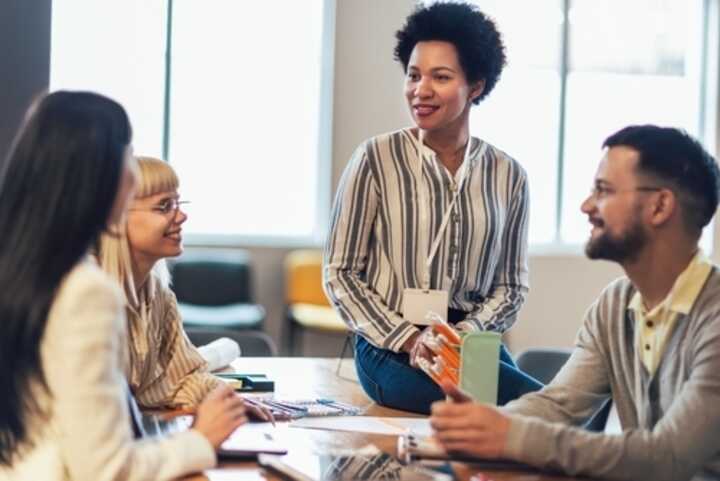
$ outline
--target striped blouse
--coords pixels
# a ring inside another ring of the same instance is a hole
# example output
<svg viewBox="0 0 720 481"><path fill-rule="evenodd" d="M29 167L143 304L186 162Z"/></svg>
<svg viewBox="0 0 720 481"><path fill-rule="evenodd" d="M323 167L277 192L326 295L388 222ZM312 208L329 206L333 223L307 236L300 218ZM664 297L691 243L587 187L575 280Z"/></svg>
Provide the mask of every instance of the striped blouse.
<svg viewBox="0 0 720 481"><path fill-rule="evenodd" d="M471 138L462 184L448 172L431 149L416 140L416 129L405 129L369 139L356 149L342 177L335 200L324 258L324 285L329 298L349 327L377 346L399 352L403 344L418 328L401 317L403 288L420 288L430 245L437 233L455 192L459 189L458 198L430 268L430 288L449 290L449 307L468 312L467 318L456 326L461 330L490 330L503 332L512 325L528 291L527 243L529 212L529 196L525 170L516 161L500 150L476 138ZM427 206L419 205L418 198L427 200ZM418 149L422 149L422 170L420 164ZM418 196L418 189L424 189L424 195ZM418 219L427 219L424 225Z"/></svg>
<svg viewBox="0 0 720 481"><path fill-rule="evenodd" d="M129 352L125 372L132 391L139 405L144 408L193 407L200 403L207 393L221 382L207 371L205 361L197 350L191 343L184 332L174 293L167 288L163 288L152 274L148 280L155 285L142 290L139 297L140 309L127 307Z"/></svg>

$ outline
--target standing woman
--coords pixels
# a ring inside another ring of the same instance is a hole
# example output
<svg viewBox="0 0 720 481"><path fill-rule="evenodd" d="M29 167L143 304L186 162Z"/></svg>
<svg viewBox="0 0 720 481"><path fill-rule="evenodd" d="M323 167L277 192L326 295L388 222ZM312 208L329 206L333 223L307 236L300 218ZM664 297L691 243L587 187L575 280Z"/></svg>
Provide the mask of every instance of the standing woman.
<svg viewBox="0 0 720 481"><path fill-rule="evenodd" d="M237 426L246 421L244 403L229 389L218 388L199 408L193 428L168 438L138 441L133 439L127 387L121 368L126 336L122 296L116 284L88 257L88 251L108 225L122 218L135 184L135 167L131 145L131 129L125 110L113 100L91 93L61 91L45 96L30 110L0 174L0 387L0 478L15 480L145 480L170 479L215 465L215 450Z"/></svg>
<svg viewBox="0 0 720 481"><path fill-rule="evenodd" d="M447 313L447 319L459 331L487 330L505 332L514 322L528 290L527 250L528 190L525 170L504 152L469 134L469 110L492 91L505 63L504 45L494 23L475 7L466 3L440 3L418 7L396 35L395 56L405 71L405 95L415 126L369 139L356 149L342 178L335 202L325 254L325 285L328 296L356 336L356 369L365 391L375 402L395 408L428 413L432 402L445 398L439 387L417 367L418 358L429 358L430 352L422 343L423 319L410 315L411 310ZM542 385L519 371L503 346L500 361L499 401L500 405Z"/></svg>

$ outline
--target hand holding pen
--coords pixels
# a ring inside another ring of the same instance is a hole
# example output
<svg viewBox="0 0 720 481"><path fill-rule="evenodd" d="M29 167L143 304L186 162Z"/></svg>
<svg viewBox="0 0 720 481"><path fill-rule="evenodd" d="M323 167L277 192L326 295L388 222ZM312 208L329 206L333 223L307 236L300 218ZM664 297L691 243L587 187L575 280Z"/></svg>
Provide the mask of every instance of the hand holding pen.
<svg viewBox="0 0 720 481"><path fill-rule="evenodd" d="M275 426L276 417L272 411L262 403L256 401L249 397L242 397L245 403L247 408L247 413L250 418L256 420L270 422Z"/></svg>
<svg viewBox="0 0 720 481"><path fill-rule="evenodd" d="M237 396L242 399L243 404L245 405L247 417L252 420L271 422L274 427L276 420L284 420L291 419L282 413L276 414L264 404L248 397ZM164 420L169 420L179 416L196 416L198 410L194 407L183 407L164 412L159 415Z"/></svg>

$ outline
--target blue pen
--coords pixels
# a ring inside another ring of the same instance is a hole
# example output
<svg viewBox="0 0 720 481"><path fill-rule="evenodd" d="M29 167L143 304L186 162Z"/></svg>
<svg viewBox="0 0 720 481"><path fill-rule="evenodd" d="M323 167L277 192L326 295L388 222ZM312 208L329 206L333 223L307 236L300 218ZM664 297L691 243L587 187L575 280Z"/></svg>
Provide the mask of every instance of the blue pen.
<svg viewBox="0 0 720 481"><path fill-rule="evenodd" d="M263 400L266 404L275 408L281 411L285 412L293 417L303 416L308 410L289 405L288 404L273 400Z"/></svg>
<svg viewBox="0 0 720 481"><path fill-rule="evenodd" d="M344 412L357 413L361 411L360 408L330 399L324 398L315 400L319 403L338 409Z"/></svg>
<svg viewBox="0 0 720 481"><path fill-rule="evenodd" d="M288 409L295 410L305 413L309 410L307 407L302 405L289 402L285 401L281 401L273 400L273 402Z"/></svg>

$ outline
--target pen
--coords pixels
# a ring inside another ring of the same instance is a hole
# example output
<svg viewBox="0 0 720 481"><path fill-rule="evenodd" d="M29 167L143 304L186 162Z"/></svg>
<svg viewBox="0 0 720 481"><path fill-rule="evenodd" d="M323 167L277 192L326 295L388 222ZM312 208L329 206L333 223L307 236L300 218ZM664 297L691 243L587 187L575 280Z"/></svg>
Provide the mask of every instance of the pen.
<svg viewBox="0 0 720 481"><path fill-rule="evenodd" d="M274 400L272 402L287 409L298 411L302 413L307 413L308 409L307 407L301 405L286 401L282 401Z"/></svg>
<svg viewBox="0 0 720 481"><path fill-rule="evenodd" d="M260 411L264 413L263 409L268 411L267 412L270 418L269 420L272 424L274 428L276 426L275 419L271 409L269 409L264 405L260 402L257 401L250 398L243 398L246 403L251 406L257 407Z"/></svg>
<svg viewBox="0 0 720 481"><path fill-rule="evenodd" d="M262 400L264 404L278 411L284 415L288 417L293 418L301 417L304 413L304 412L297 409L294 409L283 405L275 401L266 399L267 400Z"/></svg>

